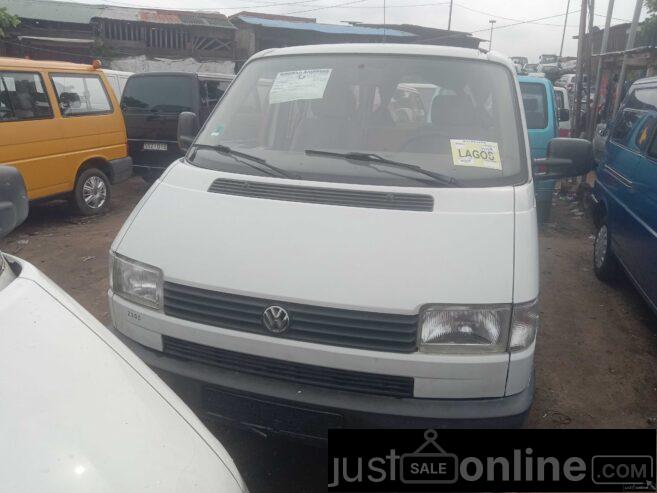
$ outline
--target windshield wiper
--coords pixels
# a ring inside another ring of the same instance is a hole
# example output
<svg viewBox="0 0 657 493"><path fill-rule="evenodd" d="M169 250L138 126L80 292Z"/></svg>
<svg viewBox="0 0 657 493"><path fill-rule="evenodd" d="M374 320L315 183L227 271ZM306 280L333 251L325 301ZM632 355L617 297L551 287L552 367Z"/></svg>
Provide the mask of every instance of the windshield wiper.
<svg viewBox="0 0 657 493"><path fill-rule="evenodd" d="M227 146L220 144L213 145L196 143L192 147L197 148L214 150L222 154L228 155L234 158L238 161L261 172L263 171L272 176L277 176L271 172L273 171L279 176L292 179L297 179L298 177L294 176L280 168L270 164L263 158L235 150ZM243 160L244 159L249 160L267 168L268 172Z"/></svg>
<svg viewBox="0 0 657 493"><path fill-rule="evenodd" d="M396 161L385 158L377 154L370 153L352 152L343 153L319 150L307 149L305 151L306 155L312 155L341 158L356 161L360 161L368 163L392 166L397 168L406 169L422 174L431 178L435 181L446 186L458 187L462 186L457 179L443 174L425 169L420 166Z"/></svg>

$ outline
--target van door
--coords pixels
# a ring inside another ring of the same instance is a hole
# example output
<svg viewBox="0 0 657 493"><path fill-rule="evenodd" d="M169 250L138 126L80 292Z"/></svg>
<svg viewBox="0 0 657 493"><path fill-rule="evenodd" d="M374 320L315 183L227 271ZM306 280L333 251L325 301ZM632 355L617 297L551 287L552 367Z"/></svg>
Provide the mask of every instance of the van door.
<svg viewBox="0 0 657 493"><path fill-rule="evenodd" d="M657 111L651 111L646 117L642 128L637 134L643 149L647 153L638 160L633 182L635 191L633 198L632 211L635 218L633 232L632 250L630 260L633 266L632 273L647 297L651 300L652 304L657 306L657 136L653 135L650 143L650 135L654 133L657 121ZM657 97L657 88L653 90Z"/></svg>
<svg viewBox="0 0 657 493"><path fill-rule="evenodd" d="M101 156L105 159L114 159L125 157L125 133L118 114L116 114L110 95L111 89L107 87L100 75L92 73L72 72L51 72L49 74L55 93L61 118L59 123L62 130L64 147L60 150L64 154L58 178L68 187L68 191L72 190L79 166L90 158Z"/></svg>
<svg viewBox="0 0 657 493"><path fill-rule="evenodd" d="M49 94L44 75L38 72L22 72L0 71L0 164L12 165L20 171L25 181L29 198L35 199L63 191L61 185L60 167L65 163L61 155L63 151L63 130L53 111L53 95Z"/></svg>
<svg viewBox="0 0 657 493"><path fill-rule="evenodd" d="M608 224L613 242L612 247L618 256L632 272L636 269L632 260L632 243L635 232L634 219L631 212L635 193L635 178L636 168L641 155L641 151L637 144L637 130L640 128L646 114L642 111L626 105L620 110L615 119L607 147L607 158L605 164L599 169L598 178L601 184L607 189L610 199L607 204L607 214Z"/></svg>

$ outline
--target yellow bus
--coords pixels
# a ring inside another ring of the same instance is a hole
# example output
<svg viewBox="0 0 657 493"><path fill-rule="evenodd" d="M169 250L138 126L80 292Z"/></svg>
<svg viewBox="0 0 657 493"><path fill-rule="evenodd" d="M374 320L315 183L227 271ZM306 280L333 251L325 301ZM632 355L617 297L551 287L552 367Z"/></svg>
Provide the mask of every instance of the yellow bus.
<svg viewBox="0 0 657 493"><path fill-rule="evenodd" d="M132 161L128 154L125 126L118 102L97 62L90 65L0 57L0 164L15 166L21 173L26 184L29 200L67 197L76 210L85 215L97 214L108 210L110 201L110 185L126 179L132 174Z"/></svg>

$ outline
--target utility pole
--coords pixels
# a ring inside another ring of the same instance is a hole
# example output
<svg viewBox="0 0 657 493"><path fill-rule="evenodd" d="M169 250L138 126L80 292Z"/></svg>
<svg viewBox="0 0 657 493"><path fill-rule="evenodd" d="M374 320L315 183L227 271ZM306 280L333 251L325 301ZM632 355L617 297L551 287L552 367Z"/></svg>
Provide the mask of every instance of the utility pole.
<svg viewBox="0 0 657 493"><path fill-rule="evenodd" d="M578 137L581 121L581 102L582 82L583 68L584 40L586 31L587 11L587 0L582 0L581 4L577 57L576 80L576 85L574 97L574 114L573 123L571 131L572 136Z"/></svg>
<svg viewBox="0 0 657 493"><path fill-rule="evenodd" d="M387 40L386 25L386 0L383 0L383 41L385 44Z"/></svg>
<svg viewBox="0 0 657 493"><path fill-rule="evenodd" d="M603 35L599 55L595 83L596 90L594 96L593 107L591 111L591 117L589 122L588 135L592 138L595 127L595 123L597 118L597 110L600 98L600 87L602 74L603 58L607 50L610 27L614 5L614 0L609 0Z"/></svg>
<svg viewBox="0 0 657 493"><path fill-rule="evenodd" d="M489 51L493 50L492 49L493 30L494 25L496 22L496 20L490 19L489 22L491 24L491 28L489 42Z"/></svg>
<svg viewBox="0 0 657 493"><path fill-rule="evenodd" d="M559 61L561 60L563 52L564 41L565 37L566 30L568 18L569 8L570 4L570 0L567 0L567 4L565 16L561 42L559 53Z"/></svg>
<svg viewBox="0 0 657 493"><path fill-rule="evenodd" d="M592 67L593 45L593 30L594 22L595 4L595 0L589 0L589 11L588 34L588 49L587 54L588 58L588 62L586 70L587 76L586 101L587 107L587 115L590 121L592 112L590 109L590 96L592 80Z"/></svg>
<svg viewBox="0 0 657 493"><path fill-rule="evenodd" d="M626 77L627 65L629 57L629 50L633 49L635 40L638 23L642 8L643 0L637 0L636 2L634 14L623 58L621 70L616 91L616 98L614 104L614 110L613 114L615 115L619 107L624 83Z"/></svg>
<svg viewBox="0 0 657 493"><path fill-rule="evenodd" d="M447 30L450 31L451 29L452 12L453 6L453 0L450 0L449 13L448 21L448 25Z"/></svg>

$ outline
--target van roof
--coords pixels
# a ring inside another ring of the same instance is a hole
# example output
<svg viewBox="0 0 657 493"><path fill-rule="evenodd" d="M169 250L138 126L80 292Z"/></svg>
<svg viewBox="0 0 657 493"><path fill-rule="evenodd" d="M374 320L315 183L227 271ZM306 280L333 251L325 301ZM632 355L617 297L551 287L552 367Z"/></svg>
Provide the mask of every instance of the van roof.
<svg viewBox="0 0 657 493"><path fill-rule="evenodd" d="M236 76L231 74L211 73L203 73L175 71L163 71L161 72L150 72L136 73L130 76L132 77L148 77L171 76L196 77L204 79L226 79L231 80Z"/></svg>
<svg viewBox="0 0 657 493"><path fill-rule="evenodd" d="M657 83L657 76L651 76L653 77L648 77L639 79L634 82L633 85L653 84Z"/></svg>
<svg viewBox="0 0 657 493"><path fill-rule="evenodd" d="M327 44L274 48L262 51L252 56L251 60L259 58L284 55L317 54L395 54L406 55L439 56L492 61L503 64L515 71L513 63L509 58L496 52L486 52L476 49L446 46L410 44L378 43L351 43L349 44Z"/></svg>
<svg viewBox="0 0 657 493"><path fill-rule="evenodd" d="M80 71L95 71L96 69L91 65L59 61L53 61L35 60L20 58L4 57L0 57L0 66L16 68L33 69L71 70Z"/></svg>

